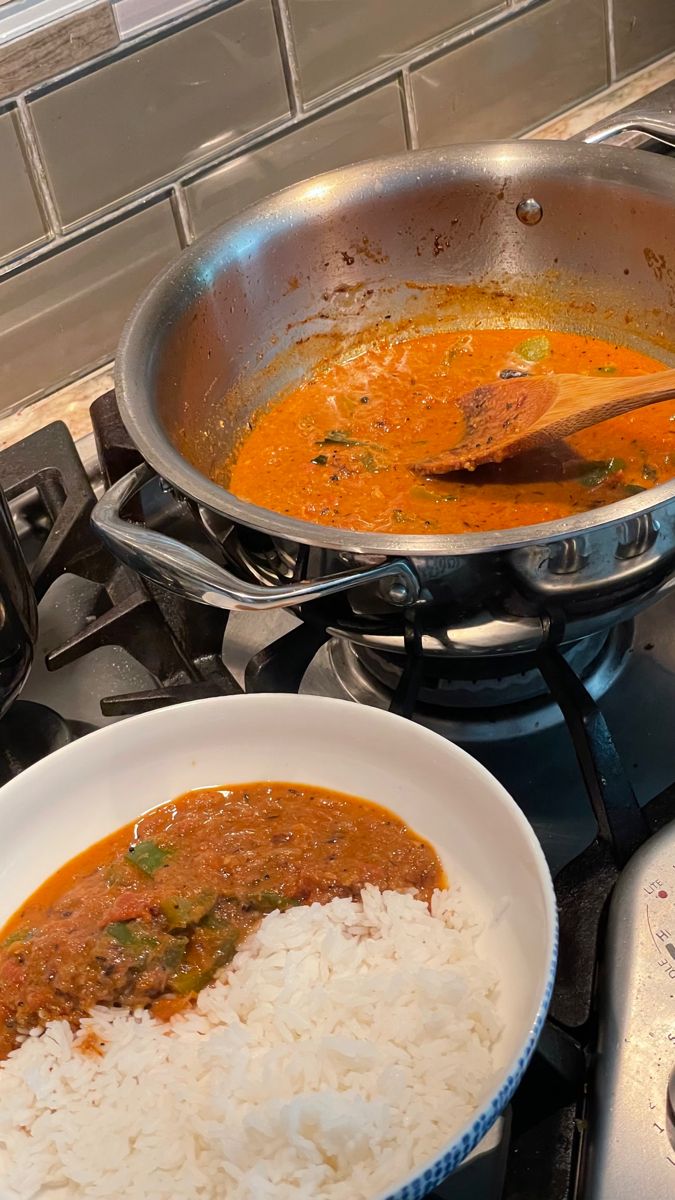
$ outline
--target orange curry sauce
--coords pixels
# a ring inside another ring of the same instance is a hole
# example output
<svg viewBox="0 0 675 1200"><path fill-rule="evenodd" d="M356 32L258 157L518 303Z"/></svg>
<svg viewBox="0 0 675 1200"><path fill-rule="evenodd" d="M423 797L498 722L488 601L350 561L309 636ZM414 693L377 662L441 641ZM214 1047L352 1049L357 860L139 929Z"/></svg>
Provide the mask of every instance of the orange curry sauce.
<svg viewBox="0 0 675 1200"><path fill-rule="evenodd" d="M165 1019L186 1005L233 956L240 941L269 911L356 894L369 882L385 890L415 890L424 901L447 882L436 852L392 813L370 802L324 789L281 783L252 783L188 793L100 841L62 867L31 896L0 933L0 1059L31 1029L58 1017L75 1024L96 1004L132 1007L152 1006L154 1014Z"/></svg>
<svg viewBox="0 0 675 1200"><path fill-rule="evenodd" d="M461 395L508 372L637 375L663 369L663 364L634 350L577 334L536 330L489 329L431 334L397 342L378 342L350 361L331 361L262 413L242 442L232 462L225 463L215 477L243 499L290 516L357 531L445 534L501 529L558 519L616 501L671 478L675 471L675 404L668 402L608 421L548 447L502 464L439 479L424 479L410 471L410 464L454 446L462 436L462 420L454 401Z"/></svg>

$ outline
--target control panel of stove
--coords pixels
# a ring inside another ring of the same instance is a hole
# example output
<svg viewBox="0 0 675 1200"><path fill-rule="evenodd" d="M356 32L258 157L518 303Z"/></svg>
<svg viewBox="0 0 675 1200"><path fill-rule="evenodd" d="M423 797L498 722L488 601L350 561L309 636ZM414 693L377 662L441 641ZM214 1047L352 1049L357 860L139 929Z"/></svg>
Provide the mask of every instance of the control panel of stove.
<svg viewBox="0 0 675 1200"><path fill-rule="evenodd" d="M622 875L612 898L600 995L598 1057L590 1097L581 1191L582 1200L635 1200L642 1196L662 1200L675 1195L675 821L654 837L636 854Z"/></svg>

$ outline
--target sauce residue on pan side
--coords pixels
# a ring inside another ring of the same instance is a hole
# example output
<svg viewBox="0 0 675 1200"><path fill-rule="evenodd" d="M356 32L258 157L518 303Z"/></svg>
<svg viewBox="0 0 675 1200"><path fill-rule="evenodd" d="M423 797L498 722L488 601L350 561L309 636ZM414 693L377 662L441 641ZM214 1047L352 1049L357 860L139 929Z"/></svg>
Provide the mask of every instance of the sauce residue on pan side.
<svg viewBox="0 0 675 1200"><path fill-rule="evenodd" d="M141 817L73 858L43 884L0 931L0 1059L30 1030L58 1017L74 1024L96 1004L153 1008L154 1014L165 1018L180 1010L232 957L240 940L270 911L345 896L356 896L368 882L384 890L415 891L428 902L434 889L446 885L445 875L434 849L391 812L371 802L327 790L300 785L260 782L191 792Z"/></svg>
<svg viewBox="0 0 675 1200"><path fill-rule="evenodd" d="M233 456L216 471L215 479L243 499L288 516L345 529L408 534L450 534L504 529L564 518L629 496L672 477L675 448L675 406L670 401L616 418L502 464L442 478L419 478L409 464L433 457L459 442L464 427L455 400L467 391L513 372L535 375L558 373L637 375L663 369L663 364L634 350L582 335L544 330L476 329L418 336L395 342L377 342L349 361L331 361L259 415Z"/></svg>

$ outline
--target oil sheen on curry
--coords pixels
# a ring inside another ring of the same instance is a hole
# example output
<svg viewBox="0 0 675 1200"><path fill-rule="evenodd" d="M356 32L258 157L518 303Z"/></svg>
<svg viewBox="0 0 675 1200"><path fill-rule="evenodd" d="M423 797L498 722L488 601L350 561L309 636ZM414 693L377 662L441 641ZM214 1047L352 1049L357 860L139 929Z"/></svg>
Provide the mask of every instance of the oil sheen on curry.
<svg viewBox="0 0 675 1200"><path fill-rule="evenodd" d="M357 531L447 534L504 529L564 518L633 495L675 475L675 404L663 403L607 421L547 447L498 465L435 479L421 478L410 470L410 464L438 454L461 441L464 426L455 399L477 386L516 374L563 373L637 375L663 369L663 364L634 350L578 334L537 330L488 329L447 332L373 344L351 360L329 362L259 416L230 461L215 478L243 499L295 518Z"/></svg>
<svg viewBox="0 0 675 1200"><path fill-rule="evenodd" d="M73 859L43 884L0 932L0 1058L4 1058L27 1032L59 1017L74 1024L95 1005L150 1007L159 1018L168 1018L187 1004L233 956L237 945L268 911L358 894L367 882L386 890L414 890L428 902L434 889L447 883L434 849L387 810L364 800L326 790L282 783L255 783L188 793L121 829Z"/></svg>

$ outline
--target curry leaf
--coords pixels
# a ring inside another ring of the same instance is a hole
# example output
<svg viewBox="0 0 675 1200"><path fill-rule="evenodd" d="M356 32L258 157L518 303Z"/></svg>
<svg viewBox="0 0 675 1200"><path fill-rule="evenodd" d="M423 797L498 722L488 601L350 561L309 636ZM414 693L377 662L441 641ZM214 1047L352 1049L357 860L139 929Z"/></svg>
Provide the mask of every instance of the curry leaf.
<svg viewBox="0 0 675 1200"><path fill-rule="evenodd" d="M658 482L658 470L652 465L648 463L643 464L642 474L644 479L651 482Z"/></svg>
<svg viewBox="0 0 675 1200"><path fill-rule="evenodd" d="M603 460L586 464L586 469L583 474L579 476L578 481L583 487L593 488L605 483L610 476L625 469L626 464L624 460L618 457L613 457L608 460Z"/></svg>
<svg viewBox="0 0 675 1200"><path fill-rule="evenodd" d="M324 466L328 463L328 457L324 454L320 454L311 459L311 463L315 465Z"/></svg>
<svg viewBox="0 0 675 1200"><path fill-rule="evenodd" d="M332 445L348 447L364 447L381 452L384 448L378 443L351 437L347 431L334 430L328 432L323 439L314 444L321 446Z"/></svg>
<svg viewBox="0 0 675 1200"><path fill-rule="evenodd" d="M525 339L515 347L515 353L529 362L538 362L549 356L551 349L549 338L544 335L536 335Z"/></svg>
<svg viewBox="0 0 675 1200"><path fill-rule="evenodd" d="M317 444L322 446L327 445L359 446L366 444L362 441L351 437L347 431L337 430L331 430Z"/></svg>
<svg viewBox="0 0 675 1200"><path fill-rule="evenodd" d="M153 876L158 869L165 866L175 852L171 849L163 848L153 841L147 840L138 842L130 848L125 857L146 875Z"/></svg>

